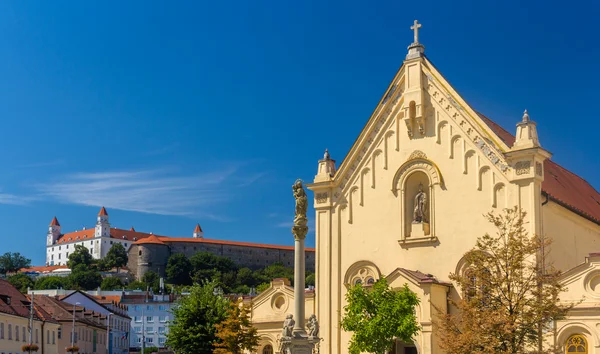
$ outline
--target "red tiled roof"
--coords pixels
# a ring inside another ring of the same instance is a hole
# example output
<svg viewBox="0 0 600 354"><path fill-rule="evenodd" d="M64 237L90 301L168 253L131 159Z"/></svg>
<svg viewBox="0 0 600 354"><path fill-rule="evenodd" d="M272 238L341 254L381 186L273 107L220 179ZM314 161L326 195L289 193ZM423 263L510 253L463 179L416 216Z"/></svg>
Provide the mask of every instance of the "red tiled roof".
<svg viewBox="0 0 600 354"><path fill-rule="evenodd" d="M61 235L57 241L58 244L73 242L94 238L95 229L92 228L68 233ZM115 228L110 228L110 237L116 239L125 239L128 241L134 241L142 239L151 236L152 234L134 231Z"/></svg>
<svg viewBox="0 0 600 354"><path fill-rule="evenodd" d="M563 206L597 224L600 224L600 193L585 180L577 175L559 165L551 160L547 160L544 164L545 179L542 185L543 192L547 194L550 199ZM491 120L482 114L478 113L480 117L509 147L513 145L515 138L513 135Z"/></svg>
<svg viewBox="0 0 600 354"><path fill-rule="evenodd" d="M57 265L53 266L32 266L28 268L23 268L18 271L20 272L40 272L38 273L50 272L59 269L67 269L69 268L65 265Z"/></svg>
<svg viewBox="0 0 600 354"><path fill-rule="evenodd" d="M153 244L166 245L160 238L154 235L150 235L149 237L146 237L139 240L134 243L136 244Z"/></svg>
<svg viewBox="0 0 600 354"><path fill-rule="evenodd" d="M30 307L29 300L25 295L21 293L11 284L7 280L0 279L0 312L12 315L28 318L30 315ZM35 305L34 302L34 310L36 319L52 321L50 316L47 312Z"/></svg>
<svg viewBox="0 0 600 354"><path fill-rule="evenodd" d="M104 206L103 206L100 211L99 210L98 216L108 216L108 214Z"/></svg>
<svg viewBox="0 0 600 354"><path fill-rule="evenodd" d="M198 223L195 228L194 231L194 233L198 233L203 231L202 230L199 224L200 223Z"/></svg>
<svg viewBox="0 0 600 354"><path fill-rule="evenodd" d="M50 224L50 226L60 226L60 222L59 224L57 217L55 216L52 220Z"/></svg>

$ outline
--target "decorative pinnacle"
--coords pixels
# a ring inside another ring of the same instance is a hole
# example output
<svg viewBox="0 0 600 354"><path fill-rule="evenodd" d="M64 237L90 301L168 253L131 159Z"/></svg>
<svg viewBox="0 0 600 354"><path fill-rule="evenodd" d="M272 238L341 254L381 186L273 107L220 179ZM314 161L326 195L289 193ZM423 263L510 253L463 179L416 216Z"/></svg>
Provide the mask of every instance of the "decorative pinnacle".
<svg viewBox="0 0 600 354"><path fill-rule="evenodd" d="M327 148L326 150L325 148L324 159L325 160L330 160L330 155Z"/></svg>
<svg viewBox="0 0 600 354"><path fill-rule="evenodd" d="M420 24L419 25L418 20L414 20L414 22L413 26L409 27L414 31L414 43L419 43L418 38L418 31L422 26L422 24Z"/></svg>
<svg viewBox="0 0 600 354"><path fill-rule="evenodd" d="M406 57L406 60L423 57L425 48L419 41L419 29L423 26L416 20L414 20L413 26L409 27L414 31L414 41L408 48L408 53Z"/></svg>
<svg viewBox="0 0 600 354"><path fill-rule="evenodd" d="M527 109L525 109L524 114L522 118L522 122L524 122L525 123L530 121L530 117L529 117Z"/></svg>

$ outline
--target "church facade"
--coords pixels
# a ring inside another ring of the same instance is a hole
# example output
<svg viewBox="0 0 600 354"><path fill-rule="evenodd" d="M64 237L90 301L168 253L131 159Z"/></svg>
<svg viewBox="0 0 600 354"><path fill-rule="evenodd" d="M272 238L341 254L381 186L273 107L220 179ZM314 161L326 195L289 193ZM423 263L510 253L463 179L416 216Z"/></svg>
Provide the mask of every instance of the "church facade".
<svg viewBox="0 0 600 354"><path fill-rule="evenodd" d="M384 276L392 286L398 288L406 284L421 298L416 314L422 330L412 343L396 343L395 353L441 354L435 331L435 308L447 311L447 297L460 297L460 291L449 279L449 274L465 270L464 254L475 246L476 238L495 231L482 214L516 206L527 213L527 231L532 235L544 235L553 240L550 261L561 271L568 290L561 299L578 303L566 319L557 323L553 339L567 352L600 354L600 253L600 230L600 194L583 179L553 162L550 154L540 144L535 123L526 111L515 119L514 136L469 106L424 54L424 46L418 42L418 25L415 21L415 40L409 48L408 55L351 149L338 167L326 150L310 189L314 192L316 236L316 276L315 312L320 324L321 352L333 354L347 353L351 335L340 328L347 289L356 284L369 284Z"/></svg>

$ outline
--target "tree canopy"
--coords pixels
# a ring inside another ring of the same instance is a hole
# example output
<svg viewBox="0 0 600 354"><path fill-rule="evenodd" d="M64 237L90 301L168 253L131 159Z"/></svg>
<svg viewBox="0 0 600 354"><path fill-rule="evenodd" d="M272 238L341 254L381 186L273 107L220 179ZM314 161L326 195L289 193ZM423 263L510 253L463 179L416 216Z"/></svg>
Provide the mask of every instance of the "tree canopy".
<svg viewBox="0 0 600 354"><path fill-rule="evenodd" d="M345 331L352 332L349 348L350 354L358 354L365 352L380 354L384 354L392 348L395 338L410 343L420 329L416 319L415 308L419 302L417 295L410 290L407 285L397 290L391 289L385 278L381 278L371 286L365 287L359 284L350 289L346 295L347 304L344 308L344 313L341 322L341 326Z"/></svg>
<svg viewBox="0 0 600 354"><path fill-rule="evenodd" d="M123 289L123 284L119 277L107 277L102 280L102 281L100 286L101 290L105 290L109 291L114 290L119 290Z"/></svg>
<svg viewBox="0 0 600 354"><path fill-rule="evenodd" d="M193 269L192 264L188 258L183 254L174 254L169 257L166 269L166 274L168 282L179 285L190 285L192 282L191 277L191 273Z"/></svg>
<svg viewBox="0 0 600 354"><path fill-rule="evenodd" d="M221 322L226 318L230 301L226 298L215 294L214 291L217 286L215 281L205 282L201 285L193 285L190 290L190 295L183 297L178 301L178 305L172 309L173 318L167 336L167 345L180 354L208 354L212 353L213 347L213 343L217 338L215 325Z"/></svg>
<svg viewBox="0 0 600 354"><path fill-rule="evenodd" d="M34 285L32 278L27 275L23 273L20 273L9 276L6 280L10 283L22 293L27 293L27 289L29 288L33 289Z"/></svg>
<svg viewBox="0 0 600 354"><path fill-rule="evenodd" d="M559 304L559 294L565 290L559 282L560 273L547 264L545 256L549 249L550 242L542 237L535 236L531 237L524 227L525 214L516 208L506 209L499 215L491 213L486 215L487 220L495 226L497 231L495 235L486 234L478 239L474 248L465 255L467 269L459 274L451 274L449 278L457 283L462 292L462 299L452 300L451 304L458 309L451 314L441 314L439 325L440 345L444 351L450 354L489 353L523 353L525 348L536 348L536 353L553 352L554 348L544 341L548 338L543 334L552 328L554 320L564 318L569 308Z"/></svg>
<svg viewBox="0 0 600 354"><path fill-rule="evenodd" d="M34 290L47 290L54 289L65 288L68 280L64 277L56 276L45 276L41 277L38 277L35 283Z"/></svg>
<svg viewBox="0 0 600 354"><path fill-rule="evenodd" d="M6 253L0 256L0 274L13 273L23 268L27 268L31 266L31 260L23 256L19 253L6 252Z"/></svg>
<svg viewBox="0 0 600 354"><path fill-rule="evenodd" d="M93 258L89 251L85 246L81 245L74 245L74 251L68 256L67 266L72 270L79 265L81 265L89 268L94 262Z"/></svg>
<svg viewBox="0 0 600 354"><path fill-rule="evenodd" d="M226 318L220 323L215 325L216 331L216 336L219 340L214 343L213 354L242 354L246 352L254 352L259 343L260 338L256 328L252 326L250 319L250 308L239 299L237 302L231 302L228 309Z"/></svg>
<svg viewBox="0 0 600 354"><path fill-rule="evenodd" d="M128 255L126 250L124 246L120 243L115 243L109 250L106 255L102 260L103 264L106 269L111 269L115 267L118 269L127 265L128 259Z"/></svg>

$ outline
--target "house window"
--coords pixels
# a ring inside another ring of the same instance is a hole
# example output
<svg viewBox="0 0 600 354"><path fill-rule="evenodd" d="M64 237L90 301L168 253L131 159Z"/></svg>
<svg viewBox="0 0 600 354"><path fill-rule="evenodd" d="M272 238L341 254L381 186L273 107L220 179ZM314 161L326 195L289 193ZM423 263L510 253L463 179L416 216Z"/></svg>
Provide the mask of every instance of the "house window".
<svg viewBox="0 0 600 354"><path fill-rule="evenodd" d="M582 353L587 354L588 352L588 347L587 342L584 336L582 335L576 334L578 335L573 335L570 337L568 339L565 347L566 353Z"/></svg>
<svg viewBox="0 0 600 354"><path fill-rule="evenodd" d="M161 338L163 337L159 338L159 344L164 345L165 343L165 338Z"/></svg>
<svg viewBox="0 0 600 354"><path fill-rule="evenodd" d="M270 345L266 345L263 349L262 354L273 354L273 347Z"/></svg>
<svg viewBox="0 0 600 354"><path fill-rule="evenodd" d="M165 332L165 327L159 327L158 329L158 333L160 334L164 334Z"/></svg>
<svg viewBox="0 0 600 354"><path fill-rule="evenodd" d="M19 341L19 326L17 326L19 325L15 326L15 340L18 341Z"/></svg>
<svg viewBox="0 0 600 354"><path fill-rule="evenodd" d="M8 324L8 340L12 340L12 325L10 324Z"/></svg>
<svg viewBox="0 0 600 354"><path fill-rule="evenodd" d="M146 318L146 322L154 322L153 317L151 316L147 316Z"/></svg>
<svg viewBox="0 0 600 354"><path fill-rule="evenodd" d="M147 305L146 308L147 311L153 311L153 306L151 305Z"/></svg>
<svg viewBox="0 0 600 354"><path fill-rule="evenodd" d="M23 325L22 330L22 341L25 342L26 340L25 329L26 329Z"/></svg>
<svg viewBox="0 0 600 354"><path fill-rule="evenodd" d="M56 339L56 333L54 330L52 333L52 344L55 344L56 342L55 343Z"/></svg>
<svg viewBox="0 0 600 354"><path fill-rule="evenodd" d="M153 331L153 327L146 327L146 333L152 333Z"/></svg>
<svg viewBox="0 0 600 354"><path fill-rule="evenodd" d="M134 327L135 333L142 333L142 327L141 327L137 326L139 327Z"/></svg>
<svg viewBox="0 0 600 354"><path fill-rule="evenodd" d="M62 337L62 327L59 327L57 333L58 340L59 339L63 338Z"/></svg>
<svg viewBox="0 0 600 354"><path fill-rule="evenodd" d="M142 318L139 316L135 316L134 321L137 322L142 322Z"/></svg>
<svg viewBox="0 0 600 354"><path fill-rule="evenodd" d="M0 339L4 339L4 323L0 323Z"/></svg>
<svg viewBox="0 0 600 354"><path fill-rule="evenodd" d="M165 316L159 316L159 322L164 323L167 321L167 317Z"/></svg>
<svg viewBox="0 0 600 354"><path fill-rule="evenodd" d="M35 343L39 343L39 335L38 337L39 332L37 328L35 331Z"/></svg>
<svg viewBox="0 0 600 354"><path fill-rule="evenodd" d="M159 310L161 311L165 311L166 310L166 306L164 305L159 305Z"/></svg>

